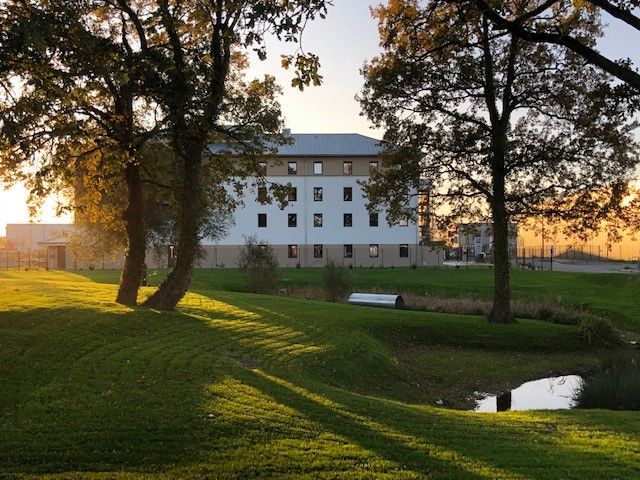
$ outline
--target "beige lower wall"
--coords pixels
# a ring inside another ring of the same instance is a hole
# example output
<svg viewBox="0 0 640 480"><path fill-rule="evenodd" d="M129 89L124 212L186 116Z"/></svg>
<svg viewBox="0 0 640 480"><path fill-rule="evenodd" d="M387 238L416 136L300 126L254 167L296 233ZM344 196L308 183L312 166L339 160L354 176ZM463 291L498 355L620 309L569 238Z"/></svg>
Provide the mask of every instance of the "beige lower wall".
<svg viewBox="0 0 640 480"><path fill-rule="evenodd" d="M395 244L379 244L379 257L372 258L369 254L369 244L353 245L353 258L344 258L343 253L344 245L323 245L323 258L314 258L314 245L298 245L298 258L288 258L288 245L273 245L280 267L296 267L299 263L300 267L323 267L329 260L346 265L352 265L356 267L409 267L413 265L420 266L436 266L442 263L443 253L441 249L437 250L413 244L409 246L409 257L400 258L399 245ZM238 267L238 257L242 245L232 246L203 246L204 255L196 264L197 268L212 268L219 267L234 268ZM152 263L147 262L151 268ZM165 258L163 267L167 261Z"/></svg>

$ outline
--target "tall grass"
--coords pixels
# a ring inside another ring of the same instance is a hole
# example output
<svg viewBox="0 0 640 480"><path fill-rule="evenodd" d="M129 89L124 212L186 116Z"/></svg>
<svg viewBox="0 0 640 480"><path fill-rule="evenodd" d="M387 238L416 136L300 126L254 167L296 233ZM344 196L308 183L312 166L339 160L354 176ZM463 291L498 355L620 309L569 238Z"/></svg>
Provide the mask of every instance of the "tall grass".
<svg viewBox="0 0 640 480"><path fill-rule="evenodd" d="M640 410L640 363L637 357L623 357L607 361L595 375L585 378L574 396L576 408L591 409L599 408L615 410Z"/></svg>

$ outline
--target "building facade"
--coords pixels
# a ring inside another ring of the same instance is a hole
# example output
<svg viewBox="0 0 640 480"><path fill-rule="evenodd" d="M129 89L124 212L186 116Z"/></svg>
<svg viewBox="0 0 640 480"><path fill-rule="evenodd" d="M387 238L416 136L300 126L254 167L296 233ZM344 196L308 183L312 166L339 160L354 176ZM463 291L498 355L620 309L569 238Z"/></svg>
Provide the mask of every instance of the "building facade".
<svg viewBox="0 0 640 480"><path fill-rule="evenodd" d="M418 224L412 220L389 226L384 210L370 214L366 207L367 201L360 183L367 180L371 171L381 168L379 155L382 148L378 140L357 134L292 134L293 143L279 148L277 159L263 163L267 181L282 185L291 184L287 206L281 209L277 202L265 203L261 200L267 193L259 187L248 188L243 199L243 205L235 211L233 224L224 239L204 242L205 255L200 261L200 266L216 266L235 267L246 237L253 236L274 248L281 266L317 267L325 265L329 260L347 265L384 267L399 266L425 266L438 264L440 252L418 244ZM417 200L412 198L413 206L417 210Z"/></svg>

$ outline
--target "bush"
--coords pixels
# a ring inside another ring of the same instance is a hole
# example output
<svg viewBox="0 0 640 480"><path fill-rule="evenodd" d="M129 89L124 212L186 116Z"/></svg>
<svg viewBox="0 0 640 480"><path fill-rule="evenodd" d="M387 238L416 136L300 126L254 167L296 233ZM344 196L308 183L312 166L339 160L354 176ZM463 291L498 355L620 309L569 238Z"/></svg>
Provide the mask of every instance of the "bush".
<svg viewBox="0 0 640 480"><path fill-rule="evenodd" d="M617 410L640 410L640 365L636 358L619 358L610 361L603 365L595 375L585 378L579 388L574 395L574 400L578 409L603 408Z"/></svg>
<svg viewBox="0 0 640 480"><path fill-rule="evenodd" d="M342 265L329 260L326 265L322 273L324 288L327 300L334 302L342 300L348 295L352 287L352 280L350 271Z"/></svg>
<svg viewBox="0 0 640 480"><path fill-rule="evenodd" d="M605 346L607 347L621 344L621 339L616 330L612 327L610 323L605 320L600 318L593 317L581 319L578 323L578 327L582 336L588 343Z"/></svg>
<svg viewBox="0 0 640 480"><path fill-rule="evenodd" d="M279 266L276 254L272 247L268 244L260 243L255 236L245 237L245 244L241 249L239 257L239 267L244 270L247 284L247 288L250 292L257 293L270 293L277 290L279 275Z"/></svg>

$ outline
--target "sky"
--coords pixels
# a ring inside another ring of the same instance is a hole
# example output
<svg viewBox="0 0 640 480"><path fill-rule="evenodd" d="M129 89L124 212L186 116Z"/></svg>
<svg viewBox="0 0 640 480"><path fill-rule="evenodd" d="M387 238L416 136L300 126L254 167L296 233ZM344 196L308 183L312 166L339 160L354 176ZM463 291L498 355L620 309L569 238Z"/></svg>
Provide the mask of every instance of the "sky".
<svg viewBox="0 0 640 480"><path fill-rule="evenodd" d="M260 77L267 73L275 76L284 89L281 102L287 125L294 133L358 133L378 138L382 138L383 130L375 129L360 113L360 108L355 96L360 92L363 82L360 70L366 60L371 59L380 51L378 43L377 26L370 14L370 7L380 2L368 0L334 0L334 5L329 9L327 18L309 24L304 34L303 50L320 55L321 73L324 77L322 86L306 88L304 92L290 86L292 73L282 69L280 65L280 54L292 53L294 47L270 40L267 51L271 54L263 63L254 58L248 73L250 77ZM599 46L604 53L620 58L630 57L636 65L640 65L640 49L636 48L638 35L613 20ZM5 191L0 185L0 236L4 235L5 223L25 223L29 221L28 211L26 203L27 193L23 186L18 185ZM32 219L33 221L54 222L72 221L70 217L54 218L55 200L49 198L40 216Z"/></svg>

